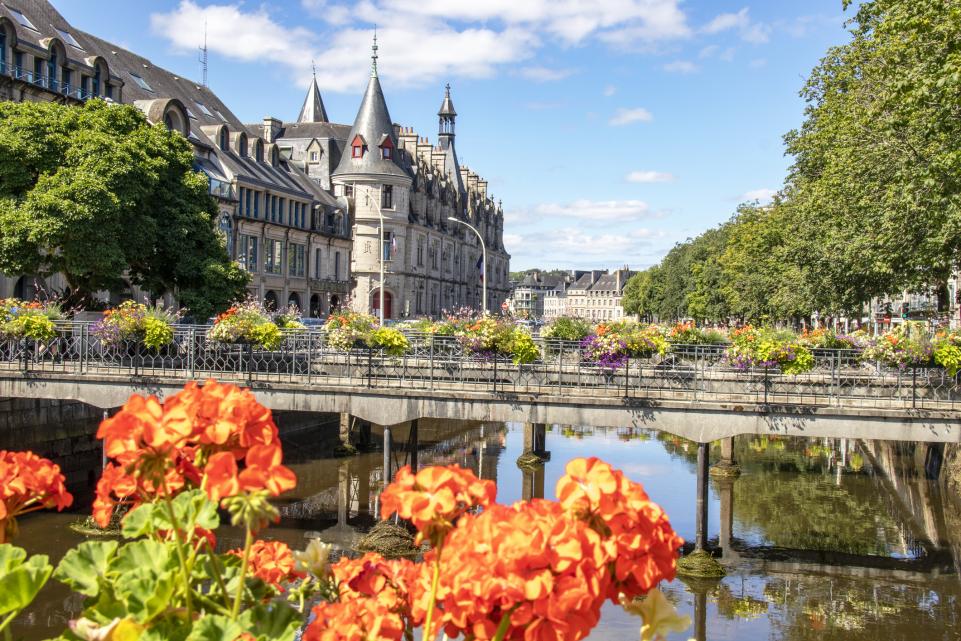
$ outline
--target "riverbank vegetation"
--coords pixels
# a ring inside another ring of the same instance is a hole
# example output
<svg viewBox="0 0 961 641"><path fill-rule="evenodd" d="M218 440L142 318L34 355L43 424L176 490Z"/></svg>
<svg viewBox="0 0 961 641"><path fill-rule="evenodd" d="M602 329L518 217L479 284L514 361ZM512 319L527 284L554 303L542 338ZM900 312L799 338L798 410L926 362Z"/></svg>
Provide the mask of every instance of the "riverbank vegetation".
<svg viewBox="0 0 961 641"><path fill-rule="evenodd" d="M784 185L771 204L743 203L730 221L675 246L659 264L633 277L625 289L625 311L649 319L687 319L723 321L801 320L816 311L823 316L859 316L870 300L907 291L936 294L942 307L948 303L946 283L958 267L961 245L961 58L953 44L961 40L961 5L937 0L874 0L859 4L850 22L850 42L830 49L810 75L801 93L807 104L803 124L785 136L786 152L794 159Z"/></svg>

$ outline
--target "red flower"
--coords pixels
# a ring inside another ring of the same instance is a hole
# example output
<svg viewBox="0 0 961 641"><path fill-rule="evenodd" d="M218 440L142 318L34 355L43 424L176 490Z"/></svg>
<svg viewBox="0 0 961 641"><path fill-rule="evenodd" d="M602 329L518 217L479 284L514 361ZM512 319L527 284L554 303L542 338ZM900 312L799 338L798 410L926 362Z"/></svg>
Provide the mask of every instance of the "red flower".
<svg viewBox="0 0 961 641"><path fill-rule="evenodd" d="M305 574L295 570L295 561L288 544L278 541L272 541L256 540L251 547L248 566L251 573L279 591L284 591L284 584L304 578ZM244 551L238 549L227 552L230 554L242 557Z"/></svg>
<svg viewBox="0 0 961 641"><path fill-rule="evenodd" d="M71 505L74 498L67 491L64 483L65 479L58 465L29 451L20 452L0 451L0 543L8 542L17 533L16 516L44 508L55 508L59 511Z"/></svg>

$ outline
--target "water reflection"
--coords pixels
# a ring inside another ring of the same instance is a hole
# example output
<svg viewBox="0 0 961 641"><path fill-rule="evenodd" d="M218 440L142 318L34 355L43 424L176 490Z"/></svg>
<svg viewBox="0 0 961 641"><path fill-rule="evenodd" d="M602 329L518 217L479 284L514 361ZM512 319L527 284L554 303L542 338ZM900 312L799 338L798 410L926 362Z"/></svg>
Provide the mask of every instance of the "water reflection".
<svg viewBox="0 0 961 641"><path fill-rule="evenodd" d="M940 487L931 453L919 446L820 440L736 438L733 453L743 472L738 479L712 478L709 511L711 544L721 547L730 574L720 582L672 582L664 592L694 619L693 629L670 639L805 641L809 639L936 641L961 638L961 591L957 559L961 558L958 505ZM518 466L516 462L524 447L524 425L475 424L421 420L417 425L417 455L415 459L410 425L393 426L392 468L417 461L422 465L456 463L498 482L500 502L551 496L567 461L577 456L596 455L623 469L632 480L642 482L653 499L664 506L681 536L693 540L696 445L677 438L645 430L551 426L546 437L552 459L542 466ZM299 480L297 489L280 502L281 522L266 533L299 548L314 534L348 549L375 521L383 482L383 453L374 451L347 458L330 458L328 447L306 429L285 435L285 453ZM55 636L82 607L80 598L52 582L18 627L15 634L29 640ZM34 552L48 553L55 559L82 539L65 528L74 515L42 514L23 520L20 542ZM637 639L638 621L609 604L592 640ZM227 529L220 538L225 547L240 545L240 535ZM382 443L382 433L374 427L370 442ZM719 458L720 447L714 447L711 459Z"/></svg>

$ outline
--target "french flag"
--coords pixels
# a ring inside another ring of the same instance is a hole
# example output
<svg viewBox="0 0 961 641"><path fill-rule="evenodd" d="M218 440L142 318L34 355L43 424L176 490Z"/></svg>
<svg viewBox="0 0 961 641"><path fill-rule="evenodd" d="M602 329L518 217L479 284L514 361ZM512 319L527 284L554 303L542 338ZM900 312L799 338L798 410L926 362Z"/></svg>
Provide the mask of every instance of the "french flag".
<svg viewBox="0 0 961 641"><path fill-rule="evenodd" d="M484 270L483 253L478 258L476 264L476 268L478 271L479 279L482 283L484 276Z"/></svg>

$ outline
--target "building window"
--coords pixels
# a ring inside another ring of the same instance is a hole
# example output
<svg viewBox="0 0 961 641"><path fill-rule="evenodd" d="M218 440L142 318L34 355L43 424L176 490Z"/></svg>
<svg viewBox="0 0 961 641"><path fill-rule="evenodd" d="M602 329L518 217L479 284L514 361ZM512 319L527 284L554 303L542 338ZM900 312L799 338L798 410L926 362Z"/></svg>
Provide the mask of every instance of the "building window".
<svg viewBox="0 0 961 641"><path fill-rule="evenodd" d="M362 158L363 154L363 149L362 145L356 144L352 146L352 158Z"/></svg>
<svg viewBox="0 0 961 641"><path fill-rule="evenodd" d="M315 249L314 270L314 278L318 280L322 278L323 273L322 264L322 251L319 247Z"/></svg>
<svg viewBox="0 0 961 641"><path fill-rule="evenodd" d="M263 162L263 146L260 140L257 140L254 145L254 149L255 159L258 162Z"/></svg>
<svg viewBox="0 0 961 641"><path fill-rule="evenodd" d="M146 80L142 77L134 73L130 73L130 75L138 86L146 91L153 92L152 88Z"/></svg>
<svg viewBox="0 0 961 641"><path fill-rule="evenodd" d="M96 64L93 79L93 95L96 97L101 95L102 71L100 66Z"/></svg>
<svg viewBox="0 0 961 641"><path fill-rule="evenodd" d="M417 258L417 265L422 267L424 264L424 240L422 237L418 239L417 252L416 256Z"/></svg>
<svg viewBox="0 0 961 641"><path fill-rule="evenodd" d="M381 147L382 151L382 158L388 160L392 159L392 151L391 147L387 146Z"/></svg>
<svg viewBox="0 0 961 641"><path fill-rule="evenodd" d="M56 79L58 58L55 50L50 52L50 57L47 62L47 75L49 88L56 90L57 86Z"/></svg>
<svg viewBox="0 0 961 641"><path fill-rule="evenodd" d="M288 245L288 275L294 277L305 277L305 246L301 244L296 244L292 243Z"/></svg>
<svg viewBox="0 0 961 641"><path fill-rule="evenodd" d="M382 185L382 200L381 207L385 209L393 209L393 185Z"/></svg>
<svg viewBox="0 0 961 641"><path fill-rule="evenodd" d="M71 33L67 31L55 28L55 30L59 35L63 41L72 46L78 48L82 48Z"/></svg>
<svg viewBox="0 0 961 641"><path fill-rule="evenodd" d="M241 134L239 142L239 155L242 157L246 157L248 153L248 143L246 135Z"/></svg>
<svg viewBox="0 0 961 641"><path fill-rule="evenodd" d="M255 273L258 271L258 253L259 239L255 236L245 235L241 237L241 249L242 253L241 260L241 264L248 272Z"/></svg>
<svg viewBox="0 0 961 641"><path fill-rule="evenodd" d="M278 198L278 222L283 225L285 221L285 205L287 204L287 200L283 198ZM288 221L289 223L289 216Z"/></svg>
<svg viewBox="0 0 961 641"><path fill-rule="evenodd" d="M227 128L223 127L220 131L220 138L219 143L221 151L225 151L228 149L229 139Z"/></svg>
<svg viewBox="0 0 961 641"><path fill-rule="evenodd" d="M114 98L113 93L113 85L109 83L105 83L105 93L106 97L112 100Z"/></svg>
<svg viewBox="0 0 961 641"><path fill-rule="evenodd" d="M251 207L252 193L250 189L246 189L246 198L245 211L247 216L250 216L251 212Z"/></svg>
<svg viewBox="0 0 961 641"><path fill-rule="evenodd" d="M384 261L390 261L393 257L394 252L396 248L396 239L393 232L385 231L383 236L382 255Z"/></svg>
<svg viewBox="0 0 961 641"><path fill-rule="evenodd" d="M7 7L8 11L12 14L19 24L27 28L31 29L35 31L39 31L27 17L21 12L10 7Z"/></svg>
<svg viewBox="0 0 961 641"><path fill-rule="evenodd" d="M61 89L64 94L68 94L71 92L72 76L72 71L66 67L62 67L61 72ZM0 36L0 44L2 44L2 36ZM2 61L0 61L0 68L2 68Z"/></svg>
<svg viewBox="0 0 961 641"><path fill-rule="evenodd" d="M268 239L265 242L265 262L264 269L265 273L272 274L281 275L283 271L284 242L282 240Z"/></svg>
<svg viewBox="0 0 961 641"><path fill-rule="evenodd" d="M34 83L42 86L44 85L43 78L43 66L44 60L35 56L34 63L34 74L33 81Z"/></svg>
<svg viewBox="0 0 961 641"><path fill-rule="evenodd" d="M6 64L7 57L6 56L7 39L6 33L4 29L0 29L0 73L7 73Z"/></svg>
<svg viewBox="0 0 961 641"><path fill-rule="evenodd" d="M318 152L314 151L310 151L310 161L315 163L318 159Z"/></svg>
<svg viewBox="0 0 961 641"><path fill-rule="evenodd" d="M253 206L254 218L259 218L259 214L260 208L259 206L260 202L260 193L255 191L253 198L254 198L253 202Z"/></svg>
<svg viewBox="0 0 961 641"><path fill-rule="evenodd" d="M345 185L345 195L348 197L353 197L354 193L354 188L353 184L349 184Z"/></svg>
<svg viewBox="0 0 961 641"><path fill-rule="evenodd" d="M213 115L204 103L197 101L195 101L195 103L202 112L206 115L210 117L213 117Z"/></svg>
<svg viewBox="0 0 961 641"><path fill-rule="evenodd" d="M239 197L238 200L238 216L245 216L245 209L244 211L246 189L240 185L238 188Z"/></svg>
<svg viewBox="0 0 961 641"><path fill-rule="evenodd" d="M333 268L334 266L334 281L341 281L340 272L340 258L341 254L338 250L337 252L335 252Z"/></svg>

